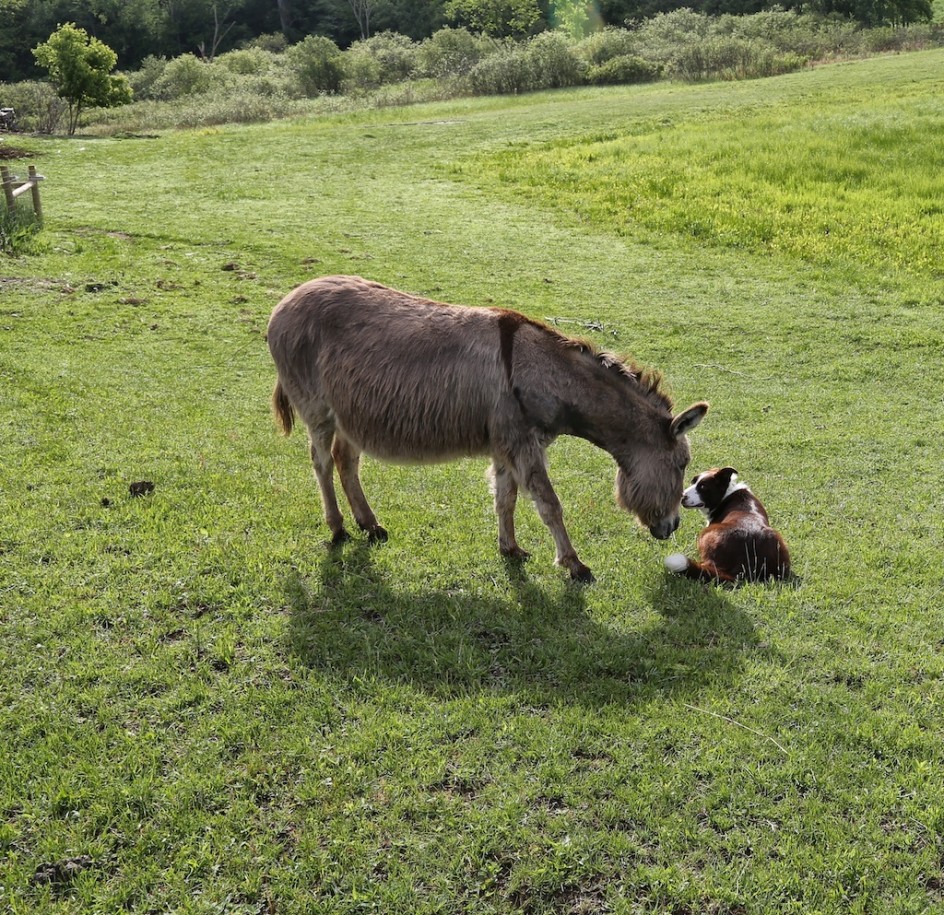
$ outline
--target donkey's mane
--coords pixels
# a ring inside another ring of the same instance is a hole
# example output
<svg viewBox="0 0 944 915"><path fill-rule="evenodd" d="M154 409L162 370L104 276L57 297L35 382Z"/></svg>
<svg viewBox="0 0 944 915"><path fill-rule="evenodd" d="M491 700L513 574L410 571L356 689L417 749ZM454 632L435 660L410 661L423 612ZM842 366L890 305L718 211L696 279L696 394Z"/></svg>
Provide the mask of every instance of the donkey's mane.
<svg viewBox="0 0 944 915"><path fill-rule="evenodd" d="M574 348L592 359L608 372L616 377L629 383L652 403L662 406L671 411L673 407L672 399L664 389L664 376L657 370L642 367L630 359L622 358L610 352L602 350L587 340L570 338L550 328L565 346Z"/></svg>

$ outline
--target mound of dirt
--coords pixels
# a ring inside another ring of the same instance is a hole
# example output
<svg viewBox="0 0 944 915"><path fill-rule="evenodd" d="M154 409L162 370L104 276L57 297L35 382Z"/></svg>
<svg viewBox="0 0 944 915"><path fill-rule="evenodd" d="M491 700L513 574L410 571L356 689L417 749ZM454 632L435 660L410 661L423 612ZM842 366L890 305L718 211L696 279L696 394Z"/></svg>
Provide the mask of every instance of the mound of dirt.
<svg viewBox="0 0 944 915"><path fill-rule="evenodd" d="M10 160L26 158L35 158L38 154L13 146L8 146L0 141L0 160Z"/></svg>

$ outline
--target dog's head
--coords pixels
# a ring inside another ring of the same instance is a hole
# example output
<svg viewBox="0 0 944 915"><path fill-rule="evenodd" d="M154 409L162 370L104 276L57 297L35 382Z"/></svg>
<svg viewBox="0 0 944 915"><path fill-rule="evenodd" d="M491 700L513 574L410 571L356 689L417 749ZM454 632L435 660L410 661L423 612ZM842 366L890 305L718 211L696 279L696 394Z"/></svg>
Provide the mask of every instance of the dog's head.
<svg viewBox="0 0 944 915"><path fill-rule="evenodd" d="M745 488L743 484L737 483L737 472L733 467L711 468L694 477L691 485L684 491L681 503L683 507L700 509L707 514L716 508L729 495L738 488Z"/></svg>

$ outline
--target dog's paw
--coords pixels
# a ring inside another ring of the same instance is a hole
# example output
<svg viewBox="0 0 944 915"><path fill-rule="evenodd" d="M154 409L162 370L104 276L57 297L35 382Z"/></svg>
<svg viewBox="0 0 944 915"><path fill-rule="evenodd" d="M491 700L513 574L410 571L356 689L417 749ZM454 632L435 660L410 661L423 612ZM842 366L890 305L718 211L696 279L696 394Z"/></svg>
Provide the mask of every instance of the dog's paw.
<svg viewBox="0 0 944 915"><path fill-rule="evenodd" d="M684 573L688 567L688 560L682 553L674 553L666 557L664 561L666 568L675 573Z"/></svg>

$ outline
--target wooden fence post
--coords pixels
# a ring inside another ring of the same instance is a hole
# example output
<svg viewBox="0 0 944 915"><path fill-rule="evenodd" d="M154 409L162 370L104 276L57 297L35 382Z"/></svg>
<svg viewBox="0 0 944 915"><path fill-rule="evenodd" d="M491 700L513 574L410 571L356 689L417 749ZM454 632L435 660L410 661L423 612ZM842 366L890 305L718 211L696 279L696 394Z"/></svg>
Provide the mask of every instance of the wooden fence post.
<svg viewBox="0 0 944 915"><path fill-rule="evenodd" d="M13 192L13 178L7 166L0 166L0 177L2 177L3 190L5 196L7 209L12 211L15 205L15 198Z"/></svg>
<svg viewBox="0 0 944 915"><path fill-rule="evenodd" d="M39 189L39 182L44 180L44 176L37 174L35 166L30 165L28 169L28 179L24 181L19 181L16 176L11 174L7 166L0 166L0 178L2 182L4 194L8 211L12 212L16 205L15 201L17 197L29 190L31 194L33 208L37 221L41 224L43 220L42 207Z"/></svg>
<svg viewBox="0 0 944 915"><path fill-rule="evenodd" d="M39 187L39 181L42 180L37 174L35 166L31 165L28 168L28 174L31 187L31 194L34 212L39 223L42 224L43 218Z"/></svg>

